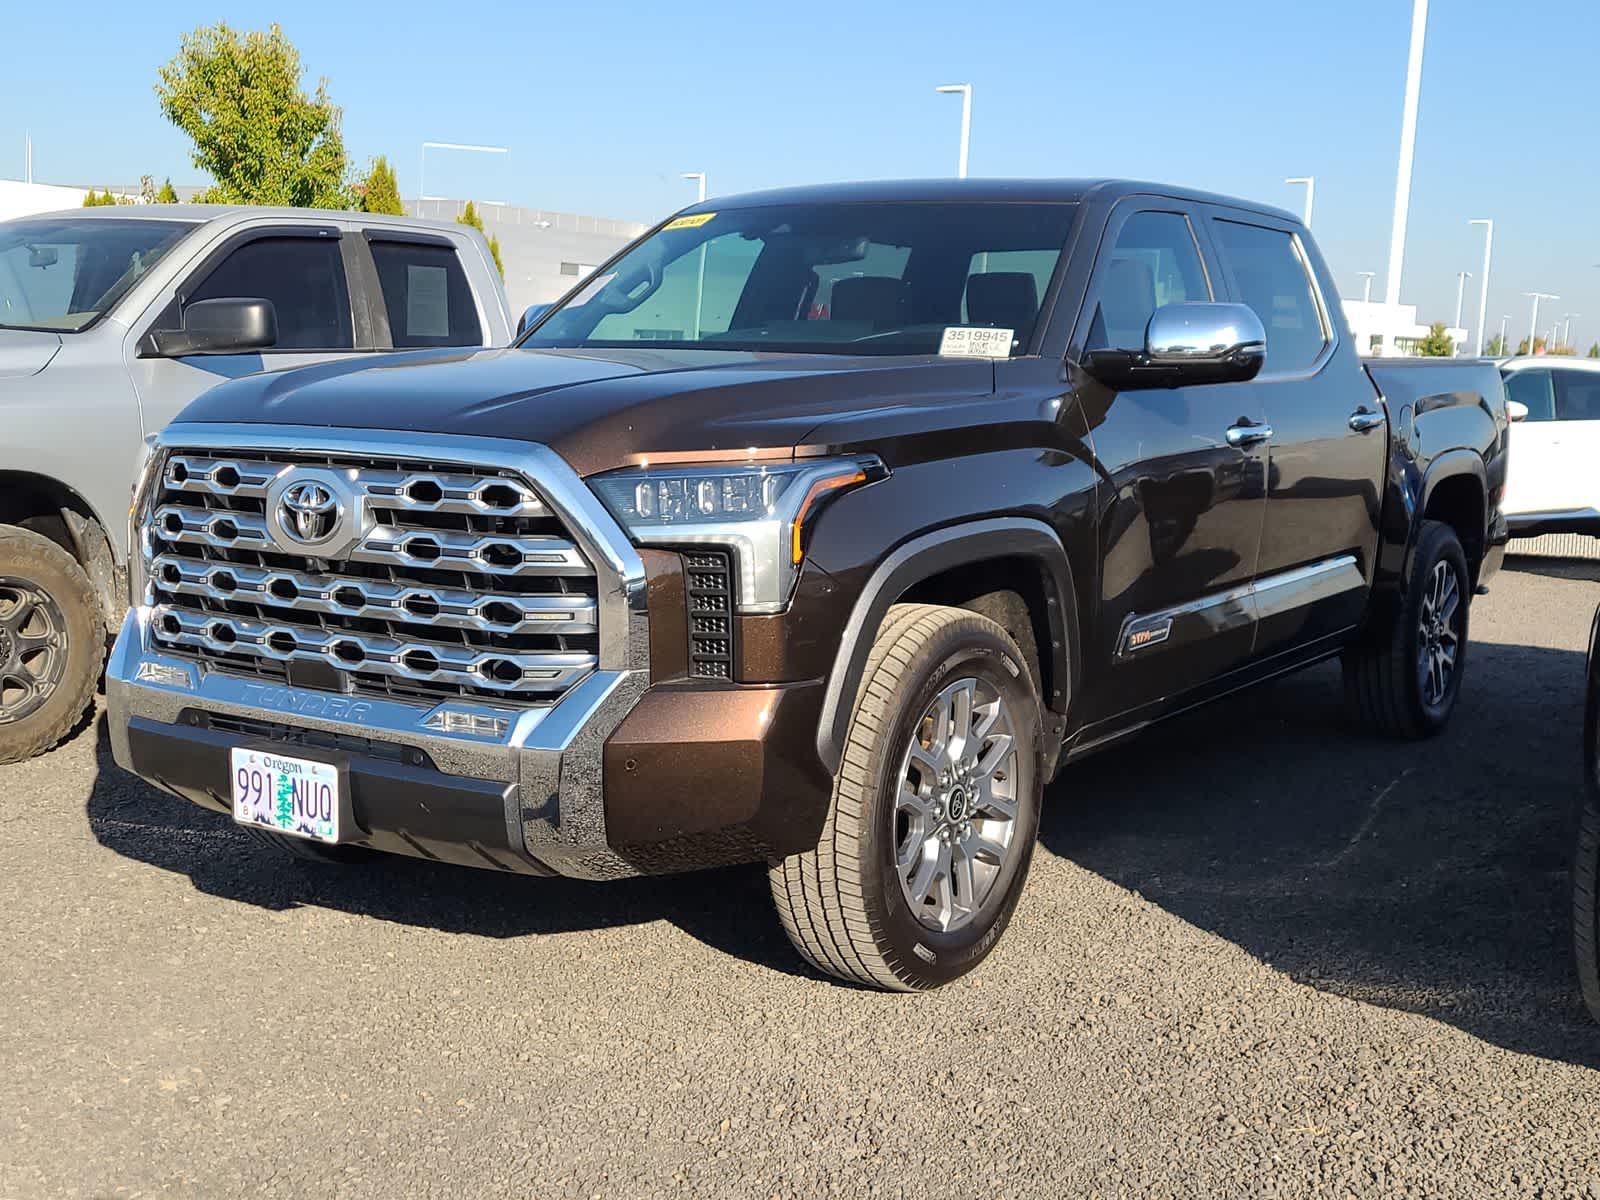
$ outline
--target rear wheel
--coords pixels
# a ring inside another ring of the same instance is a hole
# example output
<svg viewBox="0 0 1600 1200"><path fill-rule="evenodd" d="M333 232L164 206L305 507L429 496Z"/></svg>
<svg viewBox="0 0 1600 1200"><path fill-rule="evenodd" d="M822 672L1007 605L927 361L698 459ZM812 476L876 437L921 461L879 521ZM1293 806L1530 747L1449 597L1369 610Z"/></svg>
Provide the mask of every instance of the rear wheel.
<svg viewBox="0 0 1600 1200"><path fill-rule="evenodd" d="M1434 735L1444 728L1457 702L1466 661L1471 580L1464 553L1454 530L1440 521L1423 522L1403 603L1389 629L1376 631L1369 643L1345 651L1343 666L1347 700L1353 718L1368 729L1391 737L1416 738Z"/></svg>
<svg viewBox="0 0 1600 1200"><path fill-rule="evenodd" d="M105 655L106 630L93 586L79 563L56 543L30 530L4 526L0 531L0 763L22 761L52 748L77 724L91 702Z"/></svg>
<svg viewBox="0 0 1600 1200"><path fill-rule="evenodd" d="M1600 757L1596 754L1600 746L1600 662L1591 662L1587 720L1589 724L1586 740L1585 793L1573 871L1573 906L1575 959L1582 993L1591 1014L1600 1022Z"/></svg>
<svg viewBox="0 0 1600 1200"><path fill-rule="evenodd" d="M1009 921L1024 884L1035 840L1042 788L1040 704L1030 673L1016 645L999 625L970 611L925 605L891 607L870 654L818 848L774 864L769 872L773 896L786 931L803 956L820 970L850 982L892 990L915 990L938 986L972 970L990 953Z"/></svg>

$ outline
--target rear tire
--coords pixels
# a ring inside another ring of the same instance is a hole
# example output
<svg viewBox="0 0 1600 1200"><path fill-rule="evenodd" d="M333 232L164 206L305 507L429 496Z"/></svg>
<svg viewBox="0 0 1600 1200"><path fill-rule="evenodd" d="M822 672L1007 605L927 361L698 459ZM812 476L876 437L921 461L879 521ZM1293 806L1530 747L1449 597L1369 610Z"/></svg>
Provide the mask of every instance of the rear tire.
<svg viewBox="0 0 1600 1200"><path fill-rule="evenodd" d="M279 852L304 861L325 865L353 865L370 861L376 856L376 852L366 847L342 844L328 844L282 834L252 826L243 826L244 833Z"/></svg>
<svg viewBox="0 0 1600 1200"><path fill-rule="evenodd" d="M1444 728L1458 701L1467 655L1471 578L1460 542L1450 525L1424 520L1414 554L1403 603L1389 629L1373 631L1369 640L1344 652L1343 667L1347 706L1354 722L1370 731L1393 738L1414 739L1436 735Z"/></svg>
<svg viewBox="0 0 1600 1200"><path fill-rule="evenodd" d="M1017 646L997 623L969 611L928 605L896 605L890 609L870 653L819 845L770 866L768 878L781 921L796 949L818 970L854 984L906 992L939 986L972 970L990 953L1008 924L1024 886L1038 827L1042 782L1040 702L1029 670Z"/></svg>
<svg viewBox="0 0 1600 1200"><path fill-rule="evenodd" d="M1584 796L1573 871L1573 931L1575 960L1583 998L1592 1016L1600 1022L1600 754L1600 662L1591 662L1588 702L1585 709L1587 719Z"/></svg>
<svg viewBox="0 0 1600 1200"><path fill-rule="evenodd" d="M0 763L20 762L53 748L77 725L91 703L103 666L107 638L102 610L90 580L79 563L64 549L39 533L15 527L0 527Z"/></svg>

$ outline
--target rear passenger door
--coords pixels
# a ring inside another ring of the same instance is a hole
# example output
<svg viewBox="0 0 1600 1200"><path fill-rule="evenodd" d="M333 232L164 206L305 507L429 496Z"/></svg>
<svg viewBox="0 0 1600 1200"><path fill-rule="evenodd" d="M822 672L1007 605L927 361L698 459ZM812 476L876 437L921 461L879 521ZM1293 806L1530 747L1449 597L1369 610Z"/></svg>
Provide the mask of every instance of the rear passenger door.
<svg viewBox="0 0 1600 1200"><path fill-rule="evenodd" d="M1317 263L1296 225L1253 213L1213 208L1208 224L1233 299L1254 309L1266 331L1266 362L1251 387L1257 392L1269 428L1266 518L1257 573L1257 659L1292 650L1345 630L1360 621L1377 547L1381 489L1387 457L1387 425L1374 387L1335 318Z"/></svg>
<svg viewBox="0 0 1600 1200"><path fill-rule="evenodd" d="M373 346L369 329L357 320L349 283L359 267L351 262L343 231L335 225L309 225L246 229L203 257L177 286L176 293L130 341L135 344L150 330L181 330L183 307L198 300L229 298L261 298L273 302L278 322L278 345L262 351L235 355L196 355L178 358L133 357L131 364L147 433L163 429L191 400L222 381L267 370L281 370L352 355Z"/></svg>
<svg viewBox="0 0 1600 1200"><path fill-rule="evenodd" d="M1096 455L1105 472L1101 493L1102 566L1097 653L1110 659L1098 665L1107 685L1088 696L1094 721L1181 695L1247 662L1255 630L1248 590L1255 576L1265 505L1266 445L1249 433L1265 424L1258 391L1248 384L1218 384L1116 392L1089 378L1077 388ZM1162 305L1221 298L1214 261L1193 207L1185 202L1136 197L1114 208L1099 250L1074 345L1082 352L1098 349L1143 350L1150 316Z"/></svg>

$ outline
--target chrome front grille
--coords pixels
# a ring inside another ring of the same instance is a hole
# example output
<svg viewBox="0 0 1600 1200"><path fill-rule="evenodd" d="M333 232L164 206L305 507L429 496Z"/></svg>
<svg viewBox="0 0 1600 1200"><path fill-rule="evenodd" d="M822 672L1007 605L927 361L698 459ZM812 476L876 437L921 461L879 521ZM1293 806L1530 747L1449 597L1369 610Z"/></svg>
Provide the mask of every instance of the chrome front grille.
<svg viewBox="0 0 1600 1200"><path fill-rule="evenodd" d="M335 453L249 452L230 454L180 449L167 456L146 523L145 543L152 637L166 651L201 660L210 668L295 683L294 662L321 664L313 679L338 681L348 691L427 702L466 696L529 703L552 701L598 665L598 606L595 571L531 482L509 472L450 463ZM322 558L287 539L268 517L274 487L308 469L339 480L357 513L352 540L333 558Z"/></svg>

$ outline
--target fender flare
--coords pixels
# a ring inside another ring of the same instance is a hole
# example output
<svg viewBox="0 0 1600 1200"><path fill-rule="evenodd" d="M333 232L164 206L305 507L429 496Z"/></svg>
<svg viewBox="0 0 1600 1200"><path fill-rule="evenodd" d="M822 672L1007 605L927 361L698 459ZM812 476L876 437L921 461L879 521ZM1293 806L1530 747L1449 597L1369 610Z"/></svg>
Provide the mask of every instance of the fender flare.
<svg viewBox="0 0 1600 1200"><path fill-rule="evenodd" d="M1483 458L1474 450L1457 448L1443 452L1428 465L1421 482L1419 499L1408 530L1404 571L1401 578L1402 591L1410 577L1416 547L1426 513L1438 486L1444 481L1469 475L1477 482L1482 498L1485 527L1479 531L1480 539L1487 548L1489 537L1490 504L1488 495L1487 472Z"/></svg>
<svg viewBox="0 0 1600 1200"><path fill-rule="evenodd" d="M1011 517L980 520L935 530L905 541L878 564L854 604L828 676L817 732L817 754L830 775L838 772L854 706L872 644L890 606L913 585L951 568L989 559L1022 557L1037 561L1044 572L1052 646L1038 649L1053 654L1053 696L1045 698L1049 711L1065 714L1074 689L1073 672L1079 662L1077 616L1071 567L1059 536L1048 524L1032 518Z"/></svg>

